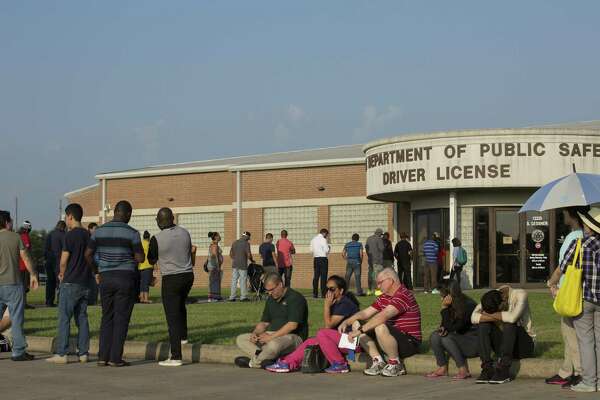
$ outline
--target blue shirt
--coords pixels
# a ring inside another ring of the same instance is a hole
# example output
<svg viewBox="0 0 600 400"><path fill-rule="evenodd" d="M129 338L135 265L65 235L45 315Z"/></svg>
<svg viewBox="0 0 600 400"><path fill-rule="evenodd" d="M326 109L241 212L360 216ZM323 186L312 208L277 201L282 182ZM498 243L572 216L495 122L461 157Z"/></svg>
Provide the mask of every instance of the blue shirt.
<svg viewBox="0 0 600 400"><path fill-rule="evenodd" d="M439 246L438 242L431 239L429 239L424 242L423 246L423 250L425 257L427 263L437 263L437 261L439 250Z"/></svg>
<svg viewBox="0 0 600 400"><path fill-rule="evenodd" d="M134 257L134 253L144 253L139 232L124 222L112 221L97 228L89 241L88 248L95 252L95 258L100 273L111 271L122 270L136 272L138 264Z"/></svg>
<svg viewBox="0 0 600 400"><path fill-rule="evenodd" d="M346 251L347 259L350 260L356 261L360 261L361 257L361 252L363 248L363 244L357 241L352 241L347 243L344 247Z"/></svg>

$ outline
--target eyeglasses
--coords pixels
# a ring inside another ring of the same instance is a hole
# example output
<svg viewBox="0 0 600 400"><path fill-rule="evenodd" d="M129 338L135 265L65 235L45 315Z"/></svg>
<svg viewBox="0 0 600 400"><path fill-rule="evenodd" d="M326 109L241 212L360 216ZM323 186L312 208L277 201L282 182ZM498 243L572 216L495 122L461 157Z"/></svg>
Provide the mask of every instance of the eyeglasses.
<svg viewBox="0 0 600 400"><path fill-rule="evenodd" d="M335 292L333 291L337 290L337 287L327 287L327 290L331 292Z"/></svg>
<svg viewBox="0 0 600 400"><path fill-rule="evenodd" d="M379 287L385 280L390 279L392 278L387 277L385 278L381 280L377 281L376 282L376 283Z"/></svg>

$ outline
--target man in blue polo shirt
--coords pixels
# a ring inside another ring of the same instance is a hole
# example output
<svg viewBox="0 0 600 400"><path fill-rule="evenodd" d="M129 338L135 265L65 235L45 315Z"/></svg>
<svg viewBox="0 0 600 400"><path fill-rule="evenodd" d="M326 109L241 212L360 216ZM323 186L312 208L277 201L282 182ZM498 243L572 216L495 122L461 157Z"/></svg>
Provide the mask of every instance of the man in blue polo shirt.
<svg viewBox="0 0 600 400"><path fill-rule="evenodd" d="M342 254L343 258L347 261L345 280L349 286L353 272L354 273L356 285L356 291L358 296L364 296L364 294L361 285L361 267L364 253L362 244L359 240L359 235L355 232L352 236L352 241L345 244Z"/></svg>
<svg viewBox="0 0 600 400"><path fill-rule="evenodd" d="M132 205L126 201L119 201L115 207L113 220L97 228L91 238L85 253L86 261L91 265L95 272L97 281L100 285L102 313L98 359L98 366L106 366L120 367L130 365L122 359L123 349L133 308L136 300L137 276L136 272L139 263L144 262L145 257L139 232L128 224L132 213Z"/></svg>
<svg viewBox="0 0 600 400"><path fill-rule="evenodd" d="M423 246L423 252L425 257L424 282L424 292L426 293L430 292L437 293L437 282L438 262L437 264L439 249L438 234L433 232L432 238L424 241Z"/></svg>

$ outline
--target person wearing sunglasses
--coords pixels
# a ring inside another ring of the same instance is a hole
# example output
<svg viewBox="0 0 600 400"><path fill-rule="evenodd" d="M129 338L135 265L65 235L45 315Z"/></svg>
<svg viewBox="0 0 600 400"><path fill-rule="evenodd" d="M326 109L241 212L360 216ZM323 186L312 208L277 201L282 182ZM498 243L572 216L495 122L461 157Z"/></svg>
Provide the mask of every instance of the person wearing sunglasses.
<svg viewBox="0 0 600 400"><path fill-rule="evenodd" d="M479 342L478 329L471 324L471 316L477 305L475 301L462 292L458 281L452 280L439 287L441 302L441 322L439 328L432 333L430 339L431 347L435 356L438 368L425 376L429 378L438 378L448 376L448 370L449 356L455 360L458 372L452 379L459 380L471 378L467 361L468 359L479 355Z"/></svg>
<svg viewBox="0 0 600 400"><path fill-rule="evenodd" d="M237 357L234 361L238 367L247 368L262 368L273 363L278 357L293 352L308 335L308 309L305 297L300 293L285 286L279 273L273 272L266 275L264 282L264 288L269 297L266 302L261 320L251 333L239 335L236 339L236 345L249 356Z"/></svg>
<svg viewBox="0 0 600 400"><path fill-rule="evenodd" d="M367 351L372 359L372 366L364 370L365 374L371 376L381 375L385 377L394 377L406 374L406 369L402 360L417 353L422 339L420 310L412 292L402 285L396 272L390 268L384 268L376 277L377 287L383 292L372 305L354 315L340 324L338 328L339 332L346 332L348 327L353 327L348 339L359 337L361 348ZM379 349L383 350L387 357L387 364L383 358Z"/></svg>
<svg viewBox="0 0 600 400"><path fill-rule="evenodd" d="M331 366L324 371L328 373L344 373L349 372L349 367L344 354L346 352L338 347L341 335L336 329L342 321L358 312L360 304L353 293L347 291L347 283L345 279L336 275L329 277L326 283L327 287L327 291L323 305L324 324L325 328L319 330L316 336L308 339L292 353L280 359L275 363L264 368L270 372L285 373L299 370L301 366L306 347L313 345L318 345Z"/></svg>

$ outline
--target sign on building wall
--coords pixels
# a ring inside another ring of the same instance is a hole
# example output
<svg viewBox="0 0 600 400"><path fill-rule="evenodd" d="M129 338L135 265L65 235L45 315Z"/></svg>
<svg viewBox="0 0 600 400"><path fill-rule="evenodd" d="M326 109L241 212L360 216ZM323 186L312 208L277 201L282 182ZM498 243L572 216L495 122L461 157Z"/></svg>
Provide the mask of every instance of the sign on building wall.
<svg viewBox="0 0 600 400"><path fill-rule="evenodd" d="M367 191L369 196L385 193L434 189L478 188L493 187L536 187L570 173L574 164L579 172L600 172L600 136L564 134L565 135L534 133L529 130L508 135L473 134L444 138L438 137L431 139L423 134L423 139L384 144L372 147L366 151L367 183Z"/></svg>

